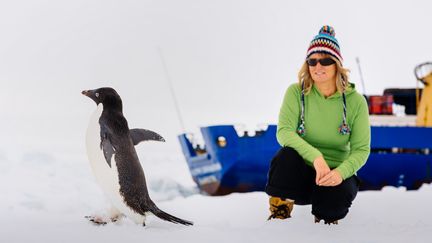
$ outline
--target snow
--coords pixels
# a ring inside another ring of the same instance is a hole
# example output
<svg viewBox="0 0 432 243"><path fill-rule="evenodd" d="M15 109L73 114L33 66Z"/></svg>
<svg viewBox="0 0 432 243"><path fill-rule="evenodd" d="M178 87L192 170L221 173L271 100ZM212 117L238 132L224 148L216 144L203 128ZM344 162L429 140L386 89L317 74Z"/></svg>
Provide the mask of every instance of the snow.
<svg viewBox="0 0 432 243"><path fill-rule="evenodd" d="M150 194L160 208L176 216L193 221L196 225L188 227L165 222L153 216L148 217L146 227L142 227L125 218L116 223L111 223L105 226L96 226L84 219L86 215L105 214L110 206L96 183L85 157L69 158L58 158L53 155L38 153L30 153L17 160L3 160L0 169L0 183L3 195L0 204L0 242L116 242L120 241L137 242L147 241L158 242L285 242L289 239L299 242L309 242L314 240L322 242L408 242L427 242L432 228L429 218L432 195L432 185L424 185L417 191L407 191L403 188L386 187L381 191L368 191L359 193L347 217L336 226L313 223L310 206L295 206L291 219L267 221L268 213L268 197L264 192L234 193L226 196L212 197L199 194L190 178L183 158L163 155L146 157L140 156L149 182ZM140 145L137 149L141 154L150 146Z"/></svg>
<svg viewBox="0 0 432 243"><path fill-rule="evenodd" d="M415 87L413 68L421 62L430 61L432 51L430 25L431 0L399 1L347 1L219 0L152 1L114 0L109 2L100 0L53 1L47 0L3 1L0 5L0 26L2 30L0 41L0 132L0 242L272 242L429 242L432 229L430 204L432 197L432 185L425 185L416 191L387 187L377 192L360 192L347 217L336 226L313 223L310 206L295 206L292 219L267 221L268 214L267 195L261 192L235 194L219 197L211 197L199 194L191 178L176 137L182 131L198 133L200 125L233 124L244 129L276 122L281 100L286 87L293 83L310 41L322 25L329 24L335 28L346 66L351 69L351 78L361 92L364 88L368 94L380 94L386 87ZM91 114L96 107L92 101L81 95L81 91L103 86L113 86L123 98L124 112L131 128L139 127L156 131L166 139L166 143L147 143L138 145L137 150L146 175L151 196L160 208L174 215L195 222L192 227L170 224L150 215L144 228L127 219L101 227L94 226L85 219L85 215L104 214L110 206L95 181L86 157L85 132ZM184 125L180 125L166 77L171 79ZM366 87L361 86L355 57L360 57ZM166 63L166 71L162 65L162 56Z"/></svg>

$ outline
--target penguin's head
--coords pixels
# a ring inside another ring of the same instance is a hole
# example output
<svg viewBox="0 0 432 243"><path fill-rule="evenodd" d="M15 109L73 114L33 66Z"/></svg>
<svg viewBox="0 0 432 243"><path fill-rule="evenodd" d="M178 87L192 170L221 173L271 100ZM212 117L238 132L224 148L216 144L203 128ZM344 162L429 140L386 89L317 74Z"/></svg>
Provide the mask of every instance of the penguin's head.
<svg viewBox="0 0 432 243"><path fill-rule="evenodd" d="M108 87L104 87L102 88L91 90L86 90L82 91L82 94L90 98L98 105L102 103L105 107L110 107L115 108L119 107L121 110L122 106L122 102L120 97L116 91L112 88Z"/></svg>

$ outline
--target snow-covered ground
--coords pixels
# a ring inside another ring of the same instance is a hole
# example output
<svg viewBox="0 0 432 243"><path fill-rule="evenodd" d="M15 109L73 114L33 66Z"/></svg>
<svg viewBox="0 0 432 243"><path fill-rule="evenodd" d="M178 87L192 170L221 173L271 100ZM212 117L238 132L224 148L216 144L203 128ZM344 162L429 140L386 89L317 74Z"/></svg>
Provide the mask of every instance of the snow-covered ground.
<svg viewBox="0 0 432 243"><path fill-rule="evenodd" d="M200 126L218 124L244 124L248 127L264 123L275 123L284 91L295 80L310 41L323 24L333 25L340 43L345 66L351 69L351 80L361 92L380 94L384 88L415 87L413 68L421 62L430 61L432 51L430 25L432 2L428 0L296 1L274 0L159 0L74 0L21 0L17 1L0 1L0 228L0 242L260 242L429 242L432 231L431 213L432 187L427 185L416 191L385 187L381 192L360 192L349 215L336 226L314 224L309 205L296 207L291 220L267 222L267 196L261 192L236 194L220 197L209 197L198 194L182 156L176 136L183 131L197 132ZM161 134L168 142L139 144L137 150L146 174L151 196L162 209L179 217L194 221L192 228L171 224L150 216L144 229L127 220L101 227L90 224L84 217L89 214L102 213L110 206L93 178L85 153L84 136L90 114L96 109L94 103L81 95L81 90L112 85L122 96L125 114L131 128L139 127L153 130ZM180 125L167 80L171 80L184 125ZM355 57L360 57L365 84L361 83Z"/></svg>
<svg viewBox="0 0 432 243"><path fill-rule="evenodd" d="M314 224L310 206L296 206L291 219L266 221L268 214L267 195L262 192L239 193L218 197L211 197L198 194L188 175L183 158L162 156L146 157L143 153L145 145L138 148L149 182L151 196L162 209L179 217L194 221L195 225L188 227L165 222L153 216L148 216L146 228L138 225L127 219L104 226L96 226L86 220L84 216L94 214L102 214L109 208L109 204L95 182L85 157L79 156L75 158L66 159L46 154L27 154L18 160L7 160L0 164L0 183L2 190L2 196L0 202L0 242L184 242L312 242L429 242L432 228L430 217L430 202L432 202L432 185L425 185L418 191L409 191L388 187L379 192L360 192L348 216L336 226Z"/></svg>

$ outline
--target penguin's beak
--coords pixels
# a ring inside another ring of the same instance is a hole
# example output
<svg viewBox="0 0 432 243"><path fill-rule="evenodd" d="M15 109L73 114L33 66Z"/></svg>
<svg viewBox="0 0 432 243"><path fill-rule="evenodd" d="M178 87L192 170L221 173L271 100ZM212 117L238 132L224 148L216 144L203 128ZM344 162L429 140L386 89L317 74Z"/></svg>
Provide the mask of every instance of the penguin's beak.
<svg viewBox="0 0 432 243"><path fill-rule="evenodd" d="M83 90L85 91L80 92L84 95L88 97L98 104L100 103L100 102L96 96L95 94L95 90Z"/></svg>
<svg viewBox="0 0 432 243"><path fill-rule="evenodd" d="M90 97L92 93L91 90L85 90L81 92L83 95Z"/></svg>

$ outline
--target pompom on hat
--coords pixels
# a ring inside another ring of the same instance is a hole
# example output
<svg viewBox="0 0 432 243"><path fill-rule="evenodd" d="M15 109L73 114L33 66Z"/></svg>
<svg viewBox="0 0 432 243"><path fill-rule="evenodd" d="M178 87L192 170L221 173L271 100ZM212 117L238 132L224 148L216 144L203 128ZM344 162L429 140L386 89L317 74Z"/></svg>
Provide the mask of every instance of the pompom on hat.
<svg viewBox="0 0 432 243"><path fill-rule="evenodd" d="M307 51L306 59L310 57L312 54L317 53L323 53L328 54L336 58L342 64L343 59L341 55L340 50L339 44L336 38L335 37L335 32L333 27L326 25L320 29L319 34L314 37L314 38L311 42Z"/></svg>

